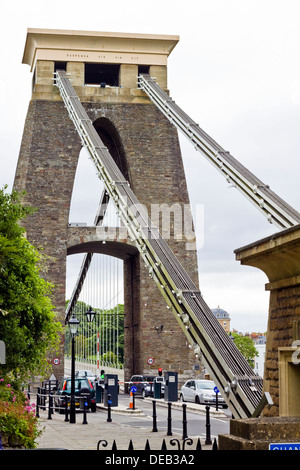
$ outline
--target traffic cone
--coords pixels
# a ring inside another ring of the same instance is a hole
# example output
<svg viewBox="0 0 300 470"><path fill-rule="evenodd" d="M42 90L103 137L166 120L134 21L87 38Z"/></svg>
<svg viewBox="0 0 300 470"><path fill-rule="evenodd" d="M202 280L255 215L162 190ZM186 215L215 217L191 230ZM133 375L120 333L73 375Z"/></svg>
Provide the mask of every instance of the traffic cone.
<svg viewBox="0 0 300 470"><path fill-rule="evenodd" d="M129 409L133 409L134 408L133 397L133 392L130 392L130 398Z"/></svg>

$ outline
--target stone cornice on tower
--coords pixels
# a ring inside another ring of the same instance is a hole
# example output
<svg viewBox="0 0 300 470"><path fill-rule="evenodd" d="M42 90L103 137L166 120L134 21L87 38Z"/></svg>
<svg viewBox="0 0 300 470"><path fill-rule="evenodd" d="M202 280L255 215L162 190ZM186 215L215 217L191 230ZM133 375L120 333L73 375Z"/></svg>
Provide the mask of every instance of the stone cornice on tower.
<svg viewBox="0 0 300 470"><path fill-rule="evenodd" d="M22 63L28 64L33 71L37 60L68 61L77 61L106 63L158 65L166 65L168 56L179 41L179 36L173 35L141 34L83 31L42 29L28 28Z"/></svg>

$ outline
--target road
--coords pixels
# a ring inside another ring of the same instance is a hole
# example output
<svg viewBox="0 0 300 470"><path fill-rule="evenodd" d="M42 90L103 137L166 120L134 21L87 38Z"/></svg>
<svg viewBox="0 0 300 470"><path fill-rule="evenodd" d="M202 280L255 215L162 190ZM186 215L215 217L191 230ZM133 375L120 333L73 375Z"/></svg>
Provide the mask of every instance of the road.
<svg viewBox="0 0 300 470"><path fill-rule="evenodd" d="M144 412L138 415L125 415L113 413L113 421L133 427L133 434L135 428L138 433L141 428L153 429L153 408L152 401L136 397L135 402L135 408ZM206 422L206 416L197 412L189 412L187 408L187 433L188 437L199 437L205 440L207 431ZM210 416L210 432L212 440L220 434L228 434L230 417L228 412L228 417L217 417ZM171 424L172 434L182 436L183 434L183 413L182 409L176 409L172 407ZM168 410L167 406L161 406L156 404L156 421L158 430L167 432L168 420ZM129 406L129 395L119 394L119 405Z"/></svg>

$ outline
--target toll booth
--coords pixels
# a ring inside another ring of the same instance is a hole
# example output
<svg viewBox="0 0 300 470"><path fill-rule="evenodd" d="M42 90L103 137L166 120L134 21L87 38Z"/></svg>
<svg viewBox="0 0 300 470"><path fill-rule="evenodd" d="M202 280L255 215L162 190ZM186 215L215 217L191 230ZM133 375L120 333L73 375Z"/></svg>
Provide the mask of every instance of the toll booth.
<svg viewBox="0 0 300 470"><path fill-rule="evenodd" d="M164 400L167 401L171 401L173 402L178 401L178 379L177 372L165 372L164 377L165 377L165 381Z"/></svg>
<svg viewBox="0 0 300 470"><path fill-rule="evenodd" d="M104 381L104 405L108 407L108 395L110 395L111 406L118 406L118 375L110 374L105 374Z"/></svg>

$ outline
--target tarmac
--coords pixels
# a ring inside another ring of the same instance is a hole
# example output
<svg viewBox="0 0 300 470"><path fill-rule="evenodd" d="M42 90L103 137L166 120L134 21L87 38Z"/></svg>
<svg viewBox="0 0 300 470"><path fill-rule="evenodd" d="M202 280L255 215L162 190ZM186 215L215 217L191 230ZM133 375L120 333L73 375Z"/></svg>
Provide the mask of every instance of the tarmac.
<svg viewBox="0 0 300 470"><path fill-rule="evenodd" d="M153 426L142 426L141 420L141 427L133 427L127 424L120 424L114 419L118 413L127 415L134 414L137 418L140 416L145 416L141 410L132 410L120 405L111 408L111 422L108 421L108 415L107 408L101 404L97 404L97 413L87 413L86 418L87 424L84 424L84 413L76 413L76 423L71 423L65 420L65 416L57 413L52 414L49 420L47 411L40 411L40 416L39 421L42 432L36 441L38 450L79 450L83 451L90 450L122 450L145 450L146 444L152 450L161 450L164 444L167 450L199 450L199 444L198 437L191 437L184 442L181 435L172 431L172 436L167 435L167 431L153 431ZM192 404L187 404L187 409L200 413L205 414L205 407L200 405ZM212 444L205 443L205 439L200 439L201 450L212 450ZM222 417L226 416L220 411L212 411L211 415ZM167 406L167 403L162 400L156 400L157 406ZM182 403L174 402L171 407L182 407Z"/></svg>

